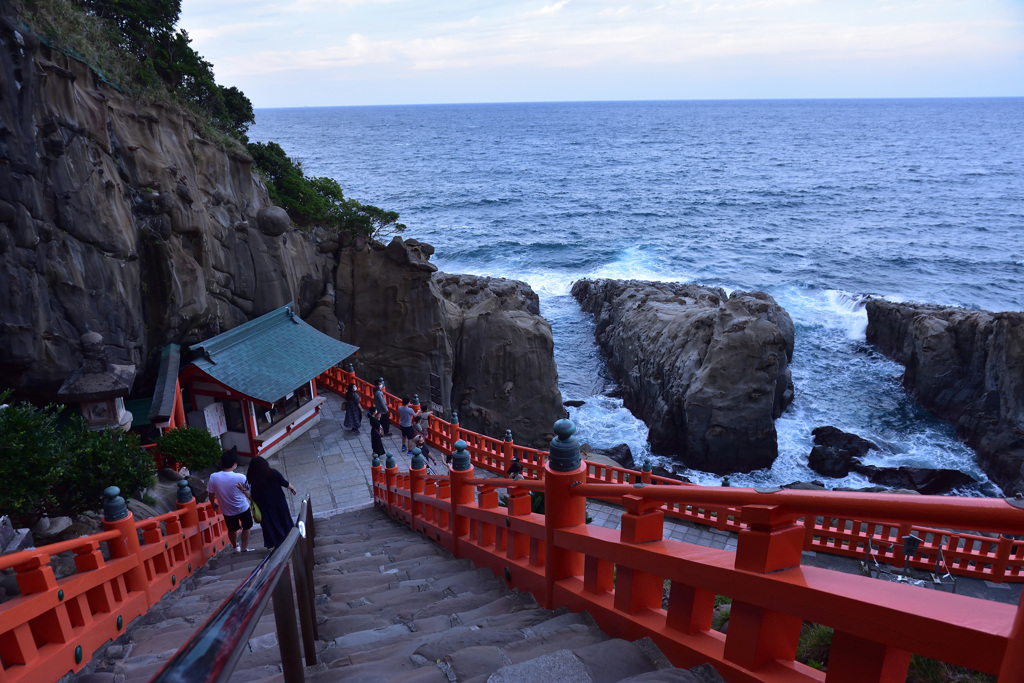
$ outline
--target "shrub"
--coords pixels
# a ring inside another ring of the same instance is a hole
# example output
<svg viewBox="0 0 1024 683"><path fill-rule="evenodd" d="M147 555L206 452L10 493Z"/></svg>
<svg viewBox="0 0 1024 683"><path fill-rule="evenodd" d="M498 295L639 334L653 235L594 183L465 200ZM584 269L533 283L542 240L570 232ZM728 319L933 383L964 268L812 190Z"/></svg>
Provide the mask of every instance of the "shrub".
<svg viewBox="0 0 1024 683"><path fill-rule="evenodd" d="M198 472L206 469L219 462L223 451L219 442L204 429L188 426L166 432L156 441L161 454L187 467L191 472Z"/></svg>
<svg viewBox="0 0 1024 683"><path fill-rule="evenodd" d="M103 489L112 485L134 495L151 483L154 475L152 460L141 447L137 435L118 431L90 432L81 416L72 416L67 424L60 424L61 408L52 404L42 409L23 401L0 408L0 511L9 515L20 526L32 526L43 516L70 516L101 508ZM11 394L7 391L0 395L0 403L4 403Z"/></svg>

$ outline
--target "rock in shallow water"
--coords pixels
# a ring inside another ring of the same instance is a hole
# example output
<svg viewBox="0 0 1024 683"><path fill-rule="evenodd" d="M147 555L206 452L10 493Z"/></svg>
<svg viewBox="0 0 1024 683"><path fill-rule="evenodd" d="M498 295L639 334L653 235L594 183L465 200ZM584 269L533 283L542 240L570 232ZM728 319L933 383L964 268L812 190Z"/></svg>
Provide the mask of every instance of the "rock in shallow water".
<svg viewBox="0 0 1024 683"><path fill-rule="evenodd" d="M734 292L727 297L723 289L676 283L606 280L580 280L573 285L572 293L584 311L595 315L597 340L621 386L625 405L649 426L649 438L653 452L679 457L687 466L716 473L744 472L771 466L778 454L777 438L774 421L794 398L789 363L793 354L794 326L788 313L764 292Z"/></svg>

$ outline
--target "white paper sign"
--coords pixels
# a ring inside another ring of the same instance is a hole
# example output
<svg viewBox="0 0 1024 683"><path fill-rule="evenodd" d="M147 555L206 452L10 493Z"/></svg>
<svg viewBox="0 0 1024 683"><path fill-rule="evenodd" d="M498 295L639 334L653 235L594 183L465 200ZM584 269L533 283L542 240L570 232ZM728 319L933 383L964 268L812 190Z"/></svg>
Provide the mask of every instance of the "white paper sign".
<svg viewBox="0 0 1024 683"><path fill-rule="evenodd" d="M225 414L223 404L219 403L212 403L204 409L204 417L207 429L213 437L218 437L227 431Z"/></svg>

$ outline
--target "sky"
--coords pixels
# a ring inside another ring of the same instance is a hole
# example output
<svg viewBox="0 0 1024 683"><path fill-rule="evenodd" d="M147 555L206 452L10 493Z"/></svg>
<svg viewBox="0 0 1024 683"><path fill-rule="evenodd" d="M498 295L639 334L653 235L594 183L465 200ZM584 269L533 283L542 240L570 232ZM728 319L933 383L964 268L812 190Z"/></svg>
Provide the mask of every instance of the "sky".
<svg viewBox="0 0 1024 683"><path fill-rule="evenodd" d="M218 83L242 89L256 108L404 104L561 101L1024 96L1024 0L584 0L489 1L451 0L184 0L178 26L187 31L197 52L212 63Z"/></svg>

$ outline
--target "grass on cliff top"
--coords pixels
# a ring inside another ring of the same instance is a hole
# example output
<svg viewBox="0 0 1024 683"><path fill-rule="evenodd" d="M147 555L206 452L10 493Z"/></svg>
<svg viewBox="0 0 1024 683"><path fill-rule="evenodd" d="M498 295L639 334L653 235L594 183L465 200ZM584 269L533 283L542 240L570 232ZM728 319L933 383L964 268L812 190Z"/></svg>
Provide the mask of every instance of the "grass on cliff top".
<svg viewBox="0 0 1024 683"><path fill-rule="evenodd" d="M163 106L194 121L203 137L229 151L247 153L244 144L215 125L205 112L177 98L136 59L126 55L123 34L108 22L86 12L76 0L12 0L12 5L22 20L47 45L85 63L108 85L130 96Z"/></svg>

